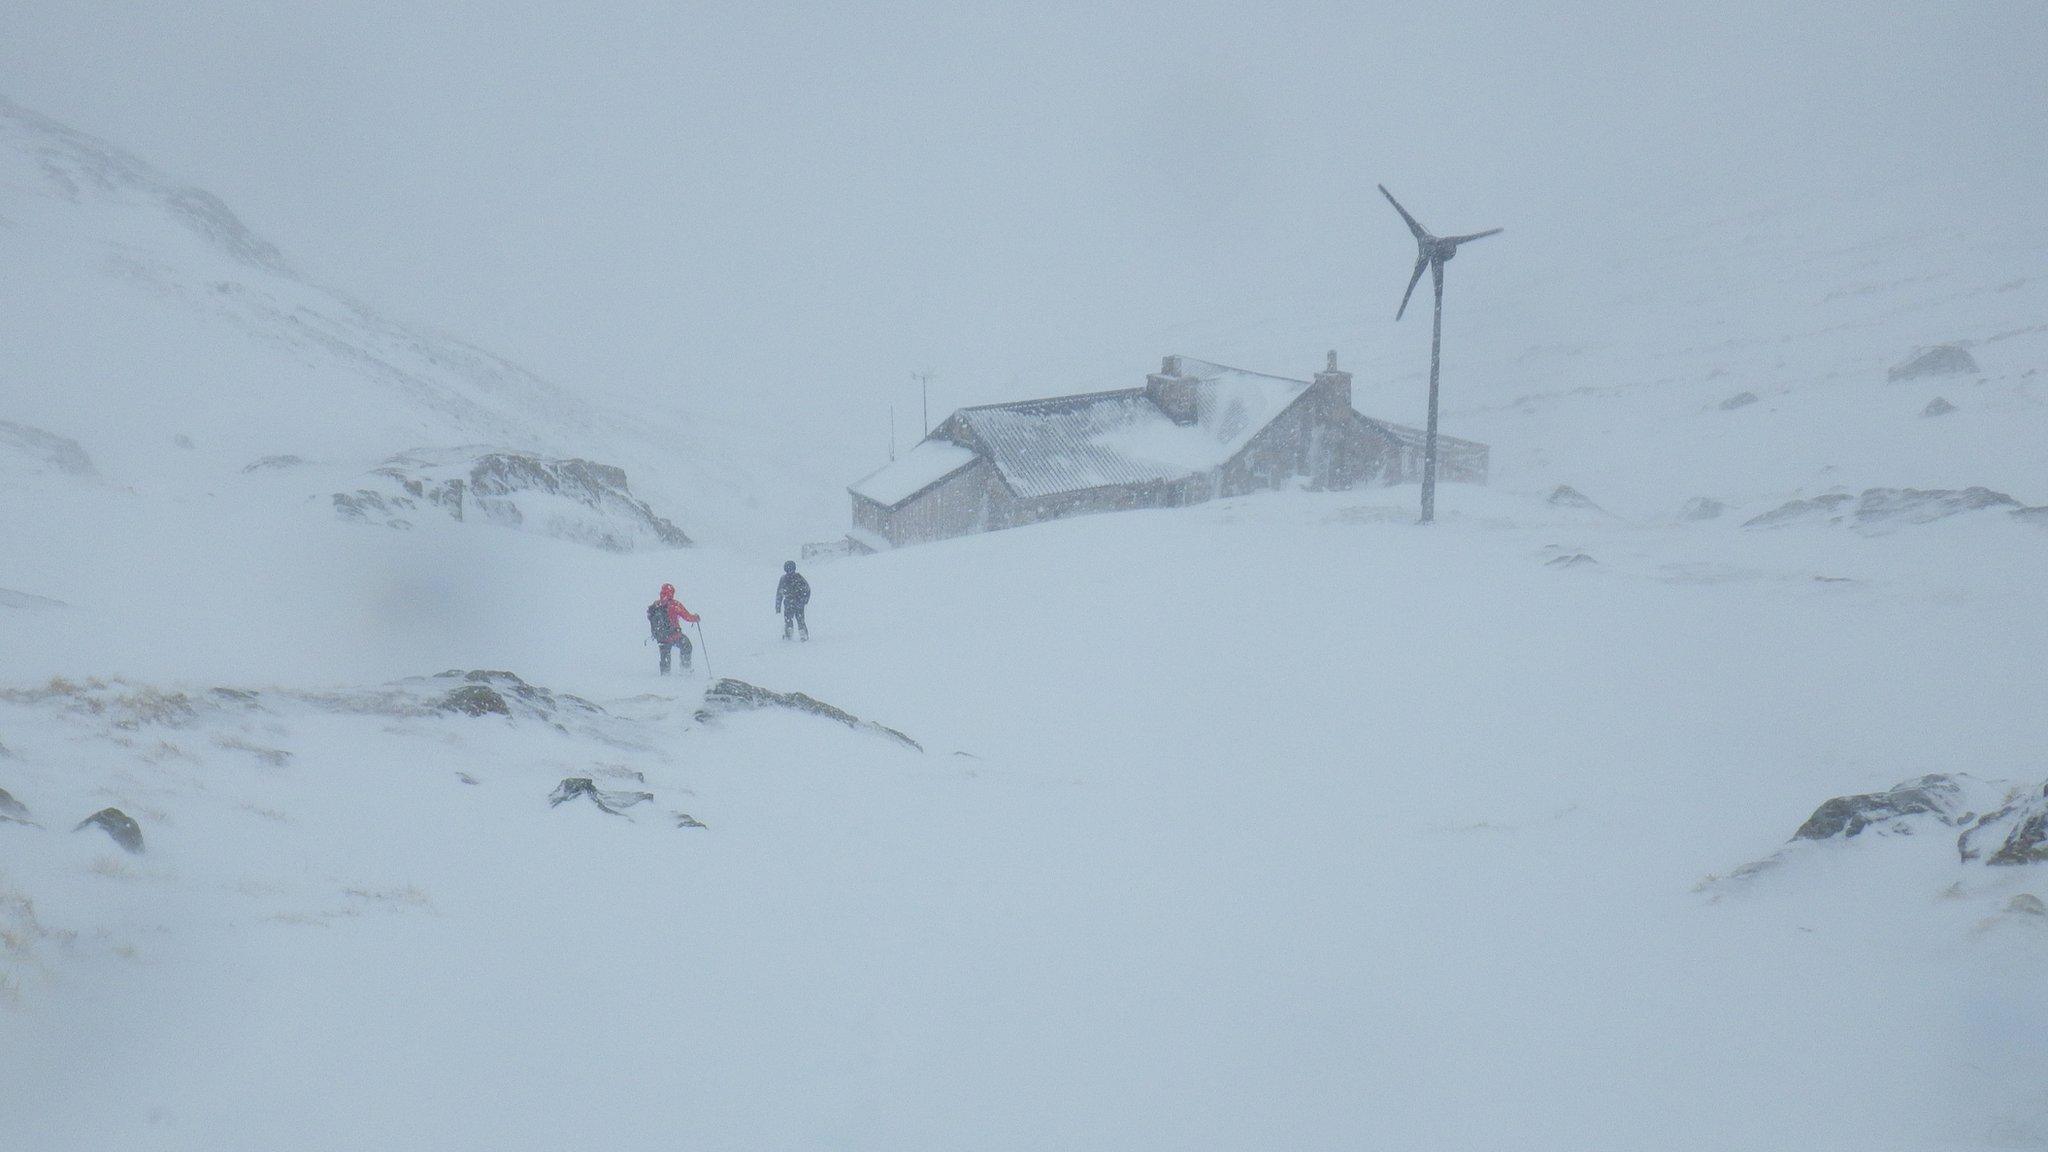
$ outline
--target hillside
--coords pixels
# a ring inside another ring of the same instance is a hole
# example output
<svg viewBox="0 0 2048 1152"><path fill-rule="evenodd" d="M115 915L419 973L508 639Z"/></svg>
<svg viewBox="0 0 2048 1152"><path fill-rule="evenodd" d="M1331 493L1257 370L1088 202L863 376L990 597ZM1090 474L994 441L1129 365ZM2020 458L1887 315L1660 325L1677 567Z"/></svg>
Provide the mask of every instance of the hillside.
<svg viewBox="0 0 2048 1152"><path fill-rule="evenodd" d="M2048 284L2041 232L2011 231L2015 213L1929 218L1898 197L1632 226L1570 260L1566 238L1510 232L1452 265L1445 429L1493 444L1494 484L1444 488L1436 528L1414 527L1414 488L1264 494L1179 510L1087 517L810 567L812 644L782 645L769 596L788 545L837 524L848 437L818 412L706 423L667 394L629 411L550 385L487 354L385 319L306 279L222 205L98 141L0 104L0 523L0 1079L24 1102L0 1110L0 1147L35 1148L1636 1148L2048 1148L2041 981L2048 865L1962 858L1959 809L1886 810L1866 829L1793 842L1810 816L1935 773L2014 824L2048 779L2041 718ZM1395 303L1401 268L1362 288L1304 272L1302 297L1131 338L1150 350L1095 380L1020 350L1018 387L1041 393L1130 384L1165 350L1299 375L1337 344L1369 415L1415 419L1427 326L1361 326ZM695 542L687 548L606 500L600 527L637 535L531 530L551 514L522 488L520 531L477 503L477 476L519 473L504 452L556 461L555 482L625 470L633 498ZM658 680L639 609L667 579L705 619L692 677ZM1932 345L1967 351L1976 371L1888 378Z"/></svg>

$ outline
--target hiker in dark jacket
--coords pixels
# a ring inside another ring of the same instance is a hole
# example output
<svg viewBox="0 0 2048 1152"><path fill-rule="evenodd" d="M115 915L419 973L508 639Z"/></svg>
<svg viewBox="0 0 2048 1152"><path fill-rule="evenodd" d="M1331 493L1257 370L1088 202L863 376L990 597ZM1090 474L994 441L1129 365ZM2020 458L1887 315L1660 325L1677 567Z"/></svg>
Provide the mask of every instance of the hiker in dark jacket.
<svg viewBox="0 0 2048 1152"><path fill-rule="evenodd" d="M660 646L660 674L669 675L672 648L679 650L681 670L690 670L692 645L682 628L683 622L696 623L702 618L690 612L677 598L673 584L662 584L658 600L648 607L647 612L652 639Z"/></svg>
<svg viewBox="0 0 2048 1152"><path fill-rule="evenodd" d="M786 561L776 594L776 610L784 617L784 641L791 640L793 628L805 642L809 639L807 624L805 620L805 608L812 592L806 578L797 573L795 561Z"/></svg>

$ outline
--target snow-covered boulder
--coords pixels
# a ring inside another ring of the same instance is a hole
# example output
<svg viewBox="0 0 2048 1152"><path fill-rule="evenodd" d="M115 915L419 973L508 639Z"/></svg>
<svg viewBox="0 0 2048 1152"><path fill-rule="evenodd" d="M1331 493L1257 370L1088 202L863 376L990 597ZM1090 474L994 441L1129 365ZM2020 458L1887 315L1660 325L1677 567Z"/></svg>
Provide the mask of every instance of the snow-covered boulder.
<svg viewBox="0 0 2048 1152"><path fill-rule="evenodd" d="M1568 485L1560 484L1547 498L1547 503L1553 506L1588 510L1597 512L1605 510L1580 491Z"/></svg>
<svg viewBox="0 0 2048 1152"><path fill-rule="evenodd" d="M331 495L332 505L341 518L411 529L422 516L444 516L457 521L478 521L525 530L617 552L688 546L691 542L683 531L632 494L623 469L586 460L550 458L521 452L460 449L441 452L416 451L391 458L370 474L374 485Z"/></svg>
<svg viewBox="0 0 2048 1152"><path fill-rule="evenodd" d="M587 798L600 810L613 815L626 815L624 809L655 800L654 793L644 791L608 790L598 788L592 778L584 777L564 778L548 798L550 807L557 807L579 797Z"/></svg>
<svg viewBox="0 0 2048 1152"><path fill-rule="evenodd" d="M1919 350L1906 360L1888 370L1888 380L1894 382L1932 376L1974 374L1979 371L1978 365L1966 349L1957 344L1943 344Z"/></svg>
<svg viewBox="0 0 2048 1152"><path fill-rule="evenodd" d="M1937 396L1929 402L1921 412L1922 417L1936 417L1956 411L1958 407L1945 398Z"/></svg>

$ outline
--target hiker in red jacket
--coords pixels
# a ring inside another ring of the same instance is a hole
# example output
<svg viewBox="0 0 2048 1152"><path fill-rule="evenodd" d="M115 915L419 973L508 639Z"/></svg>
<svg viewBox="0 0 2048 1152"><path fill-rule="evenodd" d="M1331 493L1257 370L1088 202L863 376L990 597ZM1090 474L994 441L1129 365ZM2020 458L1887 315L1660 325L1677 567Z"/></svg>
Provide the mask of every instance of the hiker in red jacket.
<svg viewBox="0 0 2048 1152"><path fill-rule="evenodd" d="M647 613L652 639L660 646L660 674L669 675L672 648L679 649L681 670L688 671L691 667L691 642L682 627L683 622L696 623L702 618L690 612L677 598L673 584L662 584L658 600L648 607Z"/></svg>

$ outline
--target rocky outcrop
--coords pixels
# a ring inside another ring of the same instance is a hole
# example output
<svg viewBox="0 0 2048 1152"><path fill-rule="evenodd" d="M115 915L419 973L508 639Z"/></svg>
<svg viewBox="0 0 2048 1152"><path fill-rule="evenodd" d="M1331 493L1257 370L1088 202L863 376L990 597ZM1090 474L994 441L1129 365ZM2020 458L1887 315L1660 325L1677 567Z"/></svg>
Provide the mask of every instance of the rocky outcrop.
<svg viewBox="0 0 2048 1152"><path fill-rule="evenodd" d="M1759 402L1759 398L1754 392L1744 391L1729 397L1719 403L1718 407L1724 411L1736 410Z"/></svg>
<svg viewBox="0 0 2048 1152"><path fill-rule="evenodd" d="M1906 360L1888 370L1887 377L1889 381L1896 382L1933 376L1975 374L1979 372L1979 367L1966 349L1957 344L1942 344L1919 350Z"/></svg>
<svg viewBox="0 0 2048 1152"><path fill-rule="evenodd" d="M1905 781L1884 792L1837 797L1825 801L1794 834L1794 840L1851 839L1873 828L1880 834L1913 834L1917 817L1927 817L1943 826L1956 827L1974 820L1985 791L1981 783L1967 777L1935 774Z"/></svg>
<svg viewBox="0 0 2048 1152"><path fill-rule="evenodd" d="M551 807L557 807L580 797L587 798L599 809L609 814L622 816L626 815L625 809L654 800L654 795L649 792L599 789L590 777L564 778L548 799Z"/></svg>
<svg viewBox="0 0 2048 1152"><path fill-rule="evenodd" d="M560 459L506 451L455 450L443 453L416 452L394 457L370 474L375 484L330 496L334 509L341 518L400 528L413 528L422 515L443 515L457 521L479 521L565 539L616 552L688 546L691 542L682 530L631 494L625 472L615 467L582 459Z"/></svg>
<svg viewBox="0 0 2048 1152"><path fill-rule="evenodd" d="M1833 493L1806 499L1795 499L1745 522L1744 528L1766 528L1819 523L1846 525L1867 532L1883 532L1903 525L1928 523L1963 513L1992 509L2018 510L2023 506L2010 496L1981 486L1958 490L1933 490L1881 488L1865 489L1858 497L1845 493Z"/></svg>
<svg viewBox="0 0 2048 1152"><path fill-rule="evenodd" d="M135 820L117 808L109 807L95 813L79 823L72 831L77 832L94 825L104 830L116 844L131 854L140 854L145 850L141 828Z"/></svg>
<svg viewBox="0 0 2048 1152"><path fill-rule="evenodd" d="M1958 840L1958 851L1963 861L1982 859L1990 865L2014 865L2048 862L2048 784L2040 788L2018 790L1999 808L1979 818Z"/></svg>
<svg viewBox="0 0 2048 1152"><path fill-rule="evenodd" d="M1924 417L1936 417L1956 411L1958 407L1943 397L1935 397L1925 406L1920 415Z"/></svg>
<svg viewBox="0 0 2048 1152"><path fill-rule="evenodd" d="M772 708L797 712L836 722L852 728L882 735L919 752L923 752L923 746L900 731L859 717L800 692L783 693L731 678L721 678L708 689L696 717L702 723L730 713Z"/></svg>
<svg viewBox="0 0 2048 1152"><path fill-rule="evenodd" d="M525 681L515 673L499 670L457 670L440 673L430 679L439 682L457 681L432 706L438 711L469 716L499 715L506 716L522 715L551 721L564 712L602 714L601 707L581 697L553 691Z"/></svg>

